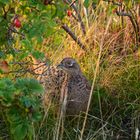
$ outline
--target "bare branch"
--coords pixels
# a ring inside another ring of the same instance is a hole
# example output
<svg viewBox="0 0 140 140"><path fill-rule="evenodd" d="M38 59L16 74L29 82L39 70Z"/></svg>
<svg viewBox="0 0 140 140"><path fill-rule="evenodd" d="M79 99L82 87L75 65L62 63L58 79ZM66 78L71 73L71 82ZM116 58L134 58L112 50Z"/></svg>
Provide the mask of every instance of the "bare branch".
<svg viewBox="0 0 140 140"><path fill-rule="evenodd" d="M76 7L73 2L72 4L70 0L64 0L64 2L68 3L66 4L70 4L70 5L74 10L76 12L78 19L79 24L80 23L81 28L84 35L86 34L85 26L82 20L81 16Z"/></svg>
<svg viewBox="0 0 140 140"><path fill-rule="evenodd" d="M136 37L136 44L137 48L140 42L139 30L139 26L137 26L137 21L133 15L133 14L130 9L129 12L131 13L121 12L120 12L116 10L116 14L119 16L125 16L129 17L130 20L134 29Z"/></svg>
<svg viewBox="0 0 140 140"><path fill-rule="evenodd" d="M80 47L81 48L84 50L86 50L86 48L76 36L70 29L66 24L61 26L73 39Z"/></svg>

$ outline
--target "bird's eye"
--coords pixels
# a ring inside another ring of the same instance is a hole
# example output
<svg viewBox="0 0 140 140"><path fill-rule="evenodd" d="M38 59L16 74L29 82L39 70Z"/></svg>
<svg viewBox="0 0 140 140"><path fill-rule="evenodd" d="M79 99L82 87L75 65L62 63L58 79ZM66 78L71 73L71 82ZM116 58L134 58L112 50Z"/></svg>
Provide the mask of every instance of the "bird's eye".
<svg viewBox="0 0 140 140"><path fill-rule="evenodd" d="M67 65L70 67L74 66L73 65L73 63L69 62L67 62Z"/></svg>

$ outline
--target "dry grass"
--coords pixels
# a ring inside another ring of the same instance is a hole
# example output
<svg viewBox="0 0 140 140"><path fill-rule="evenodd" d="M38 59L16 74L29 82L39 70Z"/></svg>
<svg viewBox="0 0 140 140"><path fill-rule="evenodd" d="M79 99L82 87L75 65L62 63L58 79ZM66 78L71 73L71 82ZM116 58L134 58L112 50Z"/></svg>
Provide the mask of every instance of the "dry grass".
<svg viewBox="0 0 140 140"><path fill-rule="evenodd" d="M70 119L66 119L59 127L59 133L57 130L57 138L54 127L59 125L55 125L55 118L53 121L53 126L49 126L51 123L49 115L46 119L48 123L49 122L45 129L46 136L49 140L51 134L56 136L54 139L65 139L67 140L78 139L82 140L87 139L91 140L96 139L101 139L105 140L123 136L129 139L135 135L135 131L139 122L138 120L140 112L139 108L140 100L140 78L139 74L140 70L140 52L134 52L135 40L133 36L133 29L131 23L128 18L124 18L124 26L122 29L121 23L121 19L115 15L108 15L106 9L106 5L100 4L99 9L103 8L101 12L101 10L96 13L92 11L88 18L87 18L89 25L86 29L87 33L84 37L81 32L81 29L77 23L72 19L68 19L71 24L72 29L75 33L86 46L87 52L79 48L79 46L73 41L69 35L66 35L62 40L60 45L56 47L49 47L51 42L49 41L44 45L43 50L46 46L46 51L47 55L52 62L57 63L65 57L73 57L80 63L82 70L91 82L92 84L91 97L89 102L90 104L89 112L87 111L85 115ZM61 117L56 120L60 121ZM63 130L63 136L62 133L62 128Z"/></svg>
<svg viewBox="0 0 140 140"><path fill-rule="evenodd" d="M47 53L45 55L55 64L62 60L62 58L67 57L72 57L76 59L79 63L83 72L86 76L90 80L92 85L91 96L89 102L90 107L88 106L87 112L83 115L73 118L69 117L64 119L61 115L56 118L56 114L52 110L48 108L47 112L44 116L44 118L41 123L39 130L37 133L37 138L41 139L68 140L95 140L101 139L103 140L114 139L122 135L130 139L130 137L134 138L136 129L138 128L140 123L139 119L140 115L140 50L134 53L135 39L133 33L133 29L131 23L127 17L124 18L124 25L122 28L121 22L121 18L113 14L108 15L107 10L107 5L101 3L97 8L96 12L90 9L90 13L88 17L83 17L83 21L89 25L86 28L87 34L83 37L81 30L80 25L71 18L67 21L71 28L80 39L82 43L86 45L87 50L86 52L79 47L76 42L72 40L70 36L66 34L58 37L61 43L56 47L53 43L53 37L44 41L40 51ZM54 39L56 36L54 34Z"/></svg>

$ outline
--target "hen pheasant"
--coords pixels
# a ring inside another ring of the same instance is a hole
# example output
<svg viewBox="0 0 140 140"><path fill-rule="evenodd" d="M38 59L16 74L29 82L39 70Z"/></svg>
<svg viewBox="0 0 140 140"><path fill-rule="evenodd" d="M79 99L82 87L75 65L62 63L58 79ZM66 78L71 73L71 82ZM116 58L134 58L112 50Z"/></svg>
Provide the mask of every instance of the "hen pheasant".
<svg viewBox="0 0 140 140"><path fill-rule="evenodd" d="M60 68L67 73L68 77L67 82L68 94L66 108L66 114L73 115L79 114L81 111L85 112L86 110L89 98L91 87L88 81L84 75L83 75L79 65L73 58L64 58L58 66L57 68Z"/></svg>
<svg viewBox="0 0 140 140"><path fill-rule="evenodd" d="M91 88L89 83L85 76L83 75L79 65L73 58L64 58L60 63L58 66L43 67L42 73L40 77L38 79L43 85L46 90L46 92L44 96L44 102L47 106L49 102L49 101L55 98L59 99L60 103L63 101L64 101L65 96L67 96L66 101L66 114L69 115L78 115L81 111L84 112L85 112L87 107L90 91ZM38 71L41 72L41 70Z"/></svg>
<svg viewBox="0 0 140 140"><path fill-rule="evenodd" d="M45 63L46 62L41 62L35 59L31 56L32 59L34 64L33 63L32 70L33 70L35 75L37 75L37 77L36 77L38 81L42 84L44 88L46 93L45 94L43 98L43 104L46 106L48 106L52 100L53 98L53 100L57 100L57 104L58 102L59 97L60 99L60 93L65 81L67 80L65 80L67 76L67 75L63 70L59 69L55 66L50 66Z"/></svg>

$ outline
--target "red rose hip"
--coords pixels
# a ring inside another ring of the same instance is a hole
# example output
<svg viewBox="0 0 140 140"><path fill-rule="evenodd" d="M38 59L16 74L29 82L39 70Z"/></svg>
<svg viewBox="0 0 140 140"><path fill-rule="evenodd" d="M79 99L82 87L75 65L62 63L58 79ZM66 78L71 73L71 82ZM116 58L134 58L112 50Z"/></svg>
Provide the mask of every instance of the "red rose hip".
<svg viewBox="0 0 140 140"><path fill-rule="evenodd" d="M21 23L19 19L18 18L14 19L14 22L13 23L15 27L20 28L21 27Z"/></svg>
<svg viewBox="0 0 140 140"><path fill-rule="evenodd" d="M67 15L70 17L72 15L72 11L71 10L67 10Z"/></svg>

